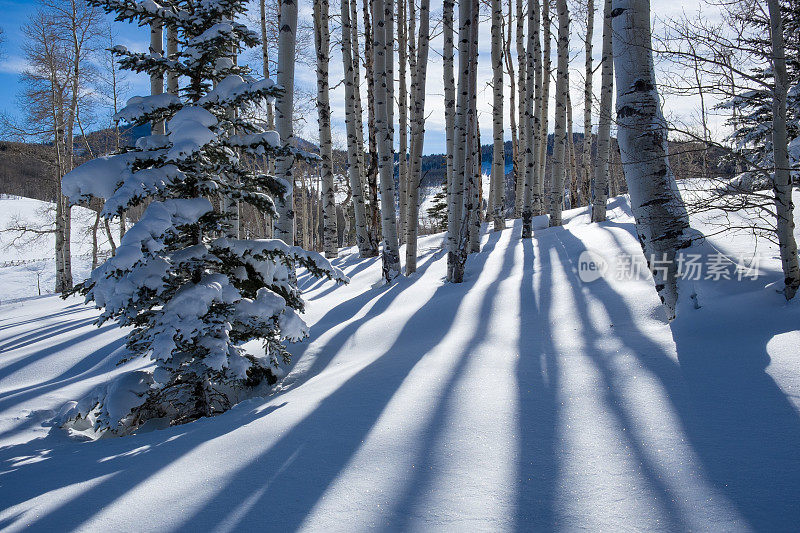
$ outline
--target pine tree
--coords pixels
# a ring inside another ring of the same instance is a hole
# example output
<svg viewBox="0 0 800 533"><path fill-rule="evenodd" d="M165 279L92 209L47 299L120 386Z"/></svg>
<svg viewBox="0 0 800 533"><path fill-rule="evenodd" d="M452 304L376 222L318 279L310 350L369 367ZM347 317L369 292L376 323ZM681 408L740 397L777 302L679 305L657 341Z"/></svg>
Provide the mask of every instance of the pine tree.
<svg viewBox="0 0 800 533"><path fill-rule="evenodd" d="M282 240L249 240L226 237L231 213L214 209L208 197L244 202L275 217L274 197L285 191L278 179L249 169L240 163L240 154L311 158L282 144L277 132L261 130L249 117L264 100L277 97L281 90L268 79L257 80L231 59L231 52L259 44L256 35L234 19L245 11L246 0L221 0L198 3L192 0L175 0L167 7L131 0L90 0L121 20L163 26L175 32L182 48L169 59L157 54L131 52L120 45L113 50L123 67L137 72L177 74L189 80L180 95L166 94L132 98L115 118L136 125L163 120L167 133L141 137L134 147L88 162L66 176L62 183L72 202L99 196L106 200L102 216L111 218L132 207L147 205L142 217L124 236L115 255L95 270L78 289L101 310L99 324L115 319L121 327L132 327L126 338L130 356L150 356L155 370L130 377L141 387L128 412L112 411L101 395L79 405L78 417L93 418L98 429L123 434L132 432L148 419L165 418L174 424L216 414L277 380L289 355L283 342L303 339L307 329L299 315L304 306L292 272L300 265L315 275L346 281L346 277L318 254L287 245ZM246 342L262 340L264 352L247 351Z"/></svg>
<svg viewBox="0 0 800 533"><path fill-rule="evenodd" d="M432 204L427 210L427 216L433 223L435 230L447 228L448 205L447 201L448 195L448 185L446 176L442 183L441 189L434 195Z"/></svg>
<svg viewBox="0 0 800 533"><path fill-rule="evenodd" d="M752 32L741 37L738 44L744 49L750 50L762 62L762 66L754 68L750 75L756 83L747 85L732 98L718 106L732 111L732 117L728 124L734 128L730 136L736 152L736 159L749 161L756 170L752 174L759 175L762 169L774 168L772 135L773 107L773 93L775 82L775 73L772 63L772 43L770 39L770 20L768 16L755 16L748 10L734 11L734 17L744 19L747 26L752 27ZM785 49L788 94L787 99L787 136L789 140L800 139L800 89L792 89L800 84L800 7L796 1L782 0L778 4L783 23L782 35ZM749 178L748 181L764 184L764 180ZM794 160L794 166L800 165L800 161Z"/></svg>

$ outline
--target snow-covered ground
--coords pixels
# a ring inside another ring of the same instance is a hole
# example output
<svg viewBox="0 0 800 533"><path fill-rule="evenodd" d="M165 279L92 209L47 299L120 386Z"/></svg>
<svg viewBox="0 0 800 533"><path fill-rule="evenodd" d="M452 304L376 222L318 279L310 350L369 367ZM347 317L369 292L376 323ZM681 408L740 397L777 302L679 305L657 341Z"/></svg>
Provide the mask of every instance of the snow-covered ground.
<svg viewBox="0 0 800 533"><path fill-rule="evenodd" d="M611 199L610 221L590 226L585 209L565 212L566 227L537 230L533 240L522 241L516 220L506 231L484 235L482 253L470 256L463 285L445 284L446 258L440 249L441 235L421 239L419 273L382 290L369 288L380 278L380 262L345 255L336 262L353 280L347 287L301 278L307 293L311 338L293 348L297 362L277 392L268 398L249 401L216 418L124 438L76 443L57 429L41 425L62 407L120 369L115 364L122 333L109 324L97 329L91 323L96 314L74 299L63 301L53 296L0 305L0 526L9 530L182 531L276 530L353 531L365 530L524 531L566 530L617 531L797 531L800 514L800 302L786 303L775 290L782 279L774 250L761 243L758 279L697 281L700 309L683 306L676 321L666 324L651 280L613 275L625 254L641 257L625 197ZM714 237L697 250L706 262L719 251L732 258L754 251L748 238ZM581 256L587 251L608 261L607 275L587 282Z"/></svg>
<svg viewBox="0 0 800 533"><path fill-rule="evenodd" d="M42 294L52 294L55 287L55 236L51 234L40 235L34 239L32 235L20 237L20 232L6 231L11 225L17 226L19 222L38 229L52 228L55 217L55 204L32 199L3 195L0 198L0 261L0 302L38 295L40 288ZM71 232L73 277L77 281L85 279L91 271L92 238L91 229L95 220L95 212L82 207L73 207ZM98 245L101 253L111 250L102 224L98 232ZM118 241L118 227L115 223L112 227L114 238Z"/></svg>

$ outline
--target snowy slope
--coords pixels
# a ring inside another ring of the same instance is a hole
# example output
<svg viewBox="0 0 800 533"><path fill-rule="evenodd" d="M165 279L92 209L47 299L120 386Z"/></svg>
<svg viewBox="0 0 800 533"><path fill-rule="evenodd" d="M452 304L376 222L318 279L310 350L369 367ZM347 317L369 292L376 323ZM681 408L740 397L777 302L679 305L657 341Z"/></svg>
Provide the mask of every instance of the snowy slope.
<svg viewBox="0 0 800 533"><path fill-rule="evenodd" d="M55 238L53 234L42 235L35 239L25 238L15 242L20 233L3 231L0 235L0 302L37 295L37 272L40 277L39 281L42 294L53 293L55 286L55 263L54 256ZM26 198L2 195L0 199L0 230L5 230L12 224L21 221L30 226L42 228L52 228L55 217L55 207L52 203ZM73 207L71 232L73 277L76 282L85 279L91 271L92 236L91 231L95 218L95 212L82 207ZM110 247L102 225L98 233L98 243L100 251L109 251ZM112 227L113 236L118 237L118 227L115 223Z"/></svg>
<svg viewBox="0 0 800 533"><path fill-rule="evenodd" d="M120 333L108 326L98 330L89 324L96 314L76 301L49 297L0 306L0 526L11 530L173 531L288 530L332 531L391 530L502 531L518 530L791 531L800 523L800 331L800 302L784 303L771 285L781 279L773 249L761 263L763 277L745 281L697 282L701 309L681 309L678 320L667 326L650 280L608 277L584 283L579 275L579 257L588 249L609 257L639 251L625 198L615 198L609 223L590 226L584 209L565 212L566 228L537 230L532 241L519 240L520 225L483 237L483 253L470 257L464 285L444 284L446 258L439 248L441 235L422 239L419 273L386 289L369 289L380 276L380 263L347 255L337 261L353 282L342 287L301 278L307 292L311 339L294 347L297 362L278 392L262 400L251 400L216 418L126 438L77 443L41 424L63 405L115 371L113 351L120 346ZM731 255L753 251L749 240L719 237L709 243Z"/></svg>

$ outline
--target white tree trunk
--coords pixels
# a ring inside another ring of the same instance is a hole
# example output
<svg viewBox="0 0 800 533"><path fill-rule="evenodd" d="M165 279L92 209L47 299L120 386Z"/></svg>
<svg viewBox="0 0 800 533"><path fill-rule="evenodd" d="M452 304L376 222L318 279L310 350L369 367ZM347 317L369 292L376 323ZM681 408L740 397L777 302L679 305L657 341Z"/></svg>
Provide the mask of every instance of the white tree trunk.
<svg viewBox="0 0 800 533"><path fill-rule="evenodd" d="M386 76L387 83L386 87L387 95L387 120L390 143L394 154L394 114L395 100L394 77L394 55L395 33L395 21L394 0L385 0L385 44L386 50L385 54Z"/></svg>
<svg viewBox="0 0 800 533"><path fill-rule="evenodd" d="M262 63L262 74L265 79L270 79L270 73L269 46L267 30L266 0L260 0L260 19L261 41ZM274 104L271 100L266 103L267 123L268 129L275 129L275 113ZM275 161L273 157L268 157L267 162L267 174L275 174ZM270 219L270 226L273 224Z"/></svg>
<svg viewBox="0 0 800 533"><path fill-rule="evenodd" d="M564 203L566 147L567 98L569 89L568 76L569 29L569 14L566 0L556 0L556 5L558 20L557 55L554 144L551 181L550 202L550 226L559 226L563 223L561 215Z"/></svg>
<svg viewBox="0 0 800 533"><path fill-rule="evenodd" d="M225 229L225 236L231 238L238 239L240 231L240 206L238 200L229 195L225 195L220 198L222 211L227 215L227 223ZM231 60L235 66L238 60L235 47L231 49ZM230 120L235 120L237 116L237 110L229 110L226 114ZM163 122L162 127L163 130Z"/></svg>
<svg viewBox="0 0 800 533"><path fill-rule="evenodd" d="M526 94L524 110L524 135L526 140L524 157L525 173L523 195L523 206L522 217L523 221L522 238L530 238L532 234L532 222L534 195L540 180L539 171L539 141L541 134L539 120L541 92L539 88L541 84L541 52L539 40L540 24L540 10L538 0L534 0L529 4L528 21L528 39L526 61Z"/></svg>
<svg viewBox="0 0 800 533"><path fill-rule="evenodd" d="M363 170L363 156L359 157L359 152L362 148L358 141L360 134L362 118L357 109L357 101L361 99L356 93L356 81L355 74L357 67L352 54L352 33L351 4L350 0L341 0L342 40L341 45L345 79L345 119L347 135L348 178L350 184L355 223L356 243L361 257L374 257L377 252L368 231L364 198L364 189L361 177Z"/></svg>
<svg viewBox="0 0 800 533"><path fill-rule="evenodd" d="M370 185L366 169L366 158L363 124L363 111L360 84L360 60L357 0L351 0L351 37L354 79L353 90L355 106L355 115L357 119L356 137L358 144L358 173L364 193L365 219L368 241L368 245L365 249L366 257L376 257L379 252L379 246L377 234L377 215L371 215L371 211L375 210L375 206L367 201L367 195ZM372 83L372 76L364 74L369 87ZM365 49L371 45L370 38L365 38ZM365 58L367 63L371 63L371 52ZM373 114L373 106L368 104L369 115ZM366 11L369 2L364 4ZM369 210L366 205L370 205Z"/></svg>
<svg viewBox="0 0 800 533"><path fill-rule="evenodd" d="M583 202L590 203L590 194L592 179L592 167L591 163L592 141L593 137L592 132L593 69L592 52L593 48L592 43L594 27L594 0L587 0L587 23L585 40L584 105L583 121L584 131L584 137L583 142L580 192Z"/></svg>
<svg viewBox="0 0 800 533"><path fill-rule="evenodd" d="M73 289L73 277L71 267L71 206L67 197L62 197L65 205L63 211L63 230L64 238L62 250L63 258L64 278L64 289Z"/></svg>
<svg viewBox="0 0 800 533"><path fill-rule="evenodd" d="M411 156L408 189L408 214L406 248L406 275L415 272L417 251L419 191L424 140L426 81L429 47L429 34L430 4L429 0L421 0L419 15L419 30L417 55L413 64L412 79L411 138ZM410 39L415 39L412 32Z"/></svg>
<svg viewBox="0 0 800 533"><path fill-rule="evenodd" d="M612 7L612 0L605 0L604 5L602 56L601 61L601 82L600 109L597 140L597 152L595 166L595 175L592 184L592 222L602 222L606 220L606 209L609 185L609 170L611 150L610 135L612 104L613 82L612 19L611 13Z"/></svg>
<svg viewBox="0 0 800 533"><path fill-rule="evenodd" d="M473 136L470 120L471 98L471 47L472 41L471 28L473 21L473 8L471 0L459 1L458 63L459 67L455 124L454 155L454 165L451 200L448 211L448 281L459 283L463 281L464 265L466 260L468 239L468 212L465 208L471 192L468 189L472 168L467 166L468 160L468 152L471 148L466 141Z"/></svg>
<svg viewBox="0 0 800 533"><path fill-rule="evenodd" d="M321 161L320 165L323 220L323 250L326 258L334 258L338 256L338 241L337 218L334 185L331 125L331 115L329 95L330 32L329 27L329 0L314 0L315 42L317 57L317 103Z"/></svg>
<svg viewBox="0 0 800 533"><path fill-rule="evenodd" d="M551 72L551 28L550 5L549 0L544 0L542 4L542 87L541 96L542 100L541 107L541 125L539 143L539 166L538 179L533 183L532 208L534 216L544 214L544 180L546 168L548 137L550 88Z"/></svg>
<svg viewBox="0 0 800 533"><path fill-rule="evenodd" d="M566 154L565 158L566 178L568 185L565 191L565 196L564 209L570 209L581 205L581 197L579 189L578 177L573 130L573 118L571 97L568 89L567 94L566 109L567 113L566 122Z"/></svg>
<svg viewBox="0 0 800 533"><path fill-rule="evenodd" d="M456 104L454 70L454 0L444 0L443 7L443 77L445 114L446 154L446 164L447 196L448 214L453 201L455 135L455 122Z"/></svg>
<svg viewBox="0 0 800 533"><path fill-rule="evenodd" d="M525 118L527 102L526 83L526 74L527 56L525 48L525 33L524 29L525 15L523 7L523 0L516 0L516 49L517 53L518 77L517 85L519 97L518 106L519 128L518 137L519 151L515 179L515 210L514 215L517 219L523 216L525 188L526 151L530 141L526 140ZM529 5L529 16L531 11L539 12L533 5Z"/></svg>
<svg viewBox="0 0 800 533"><path fill-rule="evenodd" d="M150 27L150 47L149 51L151 55L158 57L164 55L163 36L163 27L160 22L157 23L153 22ZM152 74L150 78L151 90L151 95L158 95L164 93L164 78L163 74ZM163 135L165 132L165 125L163 120L153 122L152 127L152 133L158 135Z"/></svg>
<svg viewBox="0 0 800 533"><path fill-rule="evenodd" d="M297 19L298 9L297 0L281 0L277 83L283 87L284 91L276 100L276 128L283 145L291 146L293 138L294 72L295 66ZM276 176L286 188L285 194L276 203L278 218L275 224L275 237L290 245L294 245L293 172L294 158L290 156L279 156L276 162Z"/></svg>
<svg viewBox="0 0 800 533"><path fill-rule="evenodd" d="M655 281L656 288L670 318L674 317L678 295L676 252L688 244L686 232L689 226L688 216L679 194L667 155L667 127L661 111L655 78L651 44L649 0L613 0L612 10L614 38L613 49L617 87L617 112L618 136L625 179L628 185L638 236Z"/></svg>
<svg viewBox="0 0 800 533"><path fill-rule="evenodd" d="M482 217L482 174L480 166L480 139L477 108L477 94L478 90L477 79L479 40L479 0L473 0L472 12L470 62L470 85L469 89L470 99L469 119L470 123L468 143L471 159L466 168L470 170L470 181L469 188L470 194L468 202L469 226L467 250L471 253L480 251L480 240Z"/></svg>
<svg viewBox="0 0 800 533"><path fill-rule="evenodd" d="M413 4L414 0L397 0L399 77L398 84L399 148L398 204L399 208L399 233L400 245L406 240L406 226L408 222L408 201L409 163L408 158L409 154L408 139L408 100L407 73L409 46L411 46L413 55L413 45L408 37L409 25L406 14L407 1L411 3L410 7L412 15L410 19L410 24L413 29L415 22L413 15L414 8ZM413 41L413 31L410 39Z"/></svg>
<svg viewBox="0 0 800 533"><path fill-rule="evenodd" d="M176 58L178 51L178 37L176 28L172 27L167 27L167 44L166 53L168 58ZM168 93L176 95L178 94L179 86L179 76L175 71L171 70L166 73L166 89Z"/></svg>
<svg viewBox="0 0 800 533"><path fill-rule="evenodd" d="M387 45L387 39L391 37L388 33L386 1L382 0L371 0L372 9L373 53L373 70L375 91L374 98L374 110L380 184L381 221L383 242L383 275L388 284L400 274L400 267L395 202L395 192L393 170L394 155L390 131L389 112L390 103L388 86L394 83L388 76L387 57L392 47Z"/></svg>
<svg viewBox="0 0 800 533"><path fill-rule="evenodd" d="M56 270L55 293L61 293L66 289L65 276L64 249L64 237L65 233L64 229L65 223L64 211L66 200L59 190L56 201L55 230L55 246Z"/></svg>
<svg viewBox="0 0 800 533"><path fill-rule="evenodd" d="M503 97L503 60L502 37L502 25L503 13L501 0L492 0L491 52L493 69L493 155L491 171L490 192L492 207L492 220L494 232L505 229L504 208L504 189L505 167Z"/></svg>
<svg viewBox="0 0 800 533"><path fill-rule="evenodd" d="M792 299L800 286L800 268L798 264L798 251L794 233L792 190L787 134L787 94L789 83L786 64L782 17L779 0L767 0L770 18L770 29L772 49L772 59L775 83L773 90L773 155L775 164L774 181L773 185L776 208L776 227L784 278L784 294L787 300Z"/></svg>
<svg viewBox="0 0 800 533"><path fill-rule="evenodd" d="M517 117L517 108L516 101L517 97L516 76L513 59L511 51L511 42L513 30L512 22L514 15L513 9L514 5L513 0L508 0L508 6L507 18L502 21L501 30L503 37L503 59L506 71L508 73L510 86L510 100L508 108L508 116L510 123L510 128L512 147L512 172L514 187L514 205L516 209L516 181L521 172L520 153L520 149L518 140ZM512 212L513 217L516 213Z"/></svg>

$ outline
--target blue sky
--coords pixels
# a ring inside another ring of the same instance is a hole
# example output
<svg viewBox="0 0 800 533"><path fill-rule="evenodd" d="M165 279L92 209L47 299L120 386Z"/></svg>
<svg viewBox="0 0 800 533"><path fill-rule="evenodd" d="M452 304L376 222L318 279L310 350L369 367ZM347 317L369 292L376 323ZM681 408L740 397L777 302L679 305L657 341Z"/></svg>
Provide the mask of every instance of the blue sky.
<svg viewBox="0 0 800 533"><path fill-rule="evenodd" d="M0 20L0 27L4 32L5 40L2 46L2 60L0 60L0 112L15 116L19 116L19 106L18 95L22 88L19 82L19 74L25 69L23 27L32 13L37 9L38 4L37 0L0 0L0 12L4 15ZM118 37L120 43L139 49L148 44L149 34L143 29L131 24L114 22L112 16L106 17L110 28ZM128 74L128 81L132 89L140 92L149 91L149 84L145 77Z"/></svg>
<svg viewBox="0 0 800 533"><path fill-rule="evenodd" d="M24 69L21 28L37 5L37 0L0 0L0 11L3 15L0 24L6 35L0 67L0 112L15 115L19 113L17 98L20 88L17 75ZM425 153L442 153L445 149L441 55L436 52L442 49L441 35L432 39L427 79L426 124ZM334 131L334 143L340 148L345 148L344 119L344 92L342 84L337 84L343 72L338 46L334 45L331 54L331 100ZM583 62L582 39L578 24L573 24L571 90L576 133L582 131L582 75ZM108 20L120 43L132 49L145 50L149 41L149 31L133 24L113 22L110 16ZM484 82L479 81L478 104L482 138L486 144L491 138L491 92ZM481 26L479 67L478 80L487 81L491 79L489 22ZM696 99L672 97L665 102L665 111L668 115L689 117L697 107ZM652 0L652 10L662 16L684 9L691 10L698 6L695 1ZM296 83L307 91L315 91L315 73L313 69L299 65L296 71ZM142 76L129 74L128 81L134 94L145 94L149 89L149 82ZM317 137L315 117L310 117L300 134L312 141ZM599 62L601 17L598 13L595 24L594 60ZM303 0L300 4L300 17L309 20L311 13L311 0ZM432 6L433 17L438 17L441 11L440 2L434 2ZM599 68L595 80L595 95L599 95ZM508 112L506 108L506 131L508 140ZM506 83L506 103L509 97L509 87ZM550 105L551 115L556 106ZM245 59L254 54L244 54Z"/></svg>

